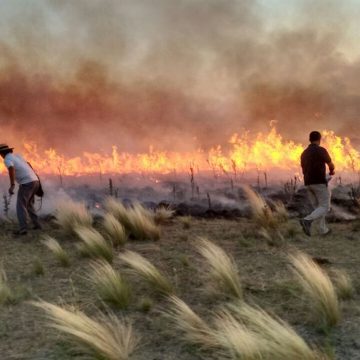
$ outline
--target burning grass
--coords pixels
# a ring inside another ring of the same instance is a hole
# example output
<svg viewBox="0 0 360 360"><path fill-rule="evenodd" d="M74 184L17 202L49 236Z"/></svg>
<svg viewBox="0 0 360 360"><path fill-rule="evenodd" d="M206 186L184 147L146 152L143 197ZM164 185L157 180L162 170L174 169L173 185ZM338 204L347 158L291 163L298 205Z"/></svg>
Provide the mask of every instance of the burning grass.
<svg viewBox="0 0 360 360"><path fill-rule="evenodd" d="M118 256L124 264L135 274L141 277L148 283L157 291L162 294L168 295L173 293L173 287L168 279L149 261L139 254L135 252L131 251L126 251Z"/></svg>
<svg viewBox="0 0 360 360"><path fill-rule="evenodd" d="M223 249L208 240L204 238L199 238L197 241L196 246L199 253L206 259L209 275L212 279L215 285L228 295L235 298L242 299L243 294L240 277L239 276L237 267L234 260L227 255Z"/></svg>
<svg viewBox="0 0 360 360"><path fill-rule="evenodd" d="M100 261L96 261L91 264L91 269L92 271L89 277L90 282L93 284L98 294L102 300L108 303L121 309L125 309L129 306L131 299L131 292L130 288L128 284L125 280L108 262Z"/></svg>
<svg viewBox="0 0 360 360"><path fill-rule="evenodd" d="M301 252L298 252L289 256L294 273L304 291L309 297L312 306L315 311L315 315L320 325L326 328L333 327L339 323L341 315L338 298L334 287L328 275L307 255Z"/></svg>
<svg viewBox="0 0 360 360"><path fill-rule="evenodd" d="M80 227L88 228L92 226L93 219L89 211L88 211L83 203L80 203L70 200L62 203L58 206L56 213L56 222L65 233L70 234L74 234L76 229Z"/></svg>
<svg viewBox="0 0 360 360"><path fill-rule="evenodd" d="M59 331L67 336L76 346L81 348L82 352L92 357L109 360L127 360L131 358L131 354L135 351L139 342L139 338L135 334L131 325L111 314L106 316L102 315L99 321L92 319L83 313L79 311L68 310L63 307L57 306L44 301L32 302L32 304L44 311L49 322L49 326Z"/></svg>
<svg viewBox="0 0 360 360"><path fill-rule="evenodd" d="M74 230L78 236L82 241L79 245L79 250L84 256L88 256L94 258L102 258L111 263L114 255L112 247L104 238L99 232L92 228L85 227L81 227Z"/></svg>
<svg viewBox="0 0 360 360"><path fill-rule="evenodd" d="M50 236L46 235L45 235L42 242L53 254L61 266L68 267L70 264L70 260L69 256L56 239Z"/></svg>

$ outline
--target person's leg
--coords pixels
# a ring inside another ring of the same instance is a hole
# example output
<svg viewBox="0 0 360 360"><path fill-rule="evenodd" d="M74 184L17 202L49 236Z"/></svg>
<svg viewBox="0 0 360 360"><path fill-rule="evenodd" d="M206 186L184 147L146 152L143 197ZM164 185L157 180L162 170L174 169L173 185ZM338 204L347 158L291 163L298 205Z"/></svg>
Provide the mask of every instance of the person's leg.
<svg viewBox="0 0 360 360"><path fill-rule="evenodd" d="M27 230L27 203L26 190L23 185L19 185L19 187L17 199L17 203L16 208L19 225L19 231L20 233L28 231Z"/></svg>
<svg viewBox="0 0 360 360"><path fill-rule="evenodd" d="M321 220L322 226L321 232L323 229L326 233L328 230L326 226L325 219L324 219L330 210L330 193L328 187L324 184L319 184L317 185L311 185L311 189L313 193L317 200L318 205L312 213L305 218L305 220L310 221Z"/></svg>
<svg viewBox="0 0 360 360"><path fill-rule="evenodd" d="M326 216L329 211L330 211L331 205L331 192L329 188L327 188L327 192L323 192L323 193L319 200L324 208L326 207L328 209L326 213L323 217L320 218L319 226L319 230L320 234L324 235L328 233L330 230L327 225L326 222Z"/></svg>
<svg viewBox="0 0 360 360"><path fill-rule="evenodd" d="M38 190L39 184L38 182L33 182L32 185L31 191L27 206L27 210L30 217L33 223L34 227L35 228L40 229L41 227L40 223L39 222L38 217L34 208L35 196L36 191Z"/></svg>

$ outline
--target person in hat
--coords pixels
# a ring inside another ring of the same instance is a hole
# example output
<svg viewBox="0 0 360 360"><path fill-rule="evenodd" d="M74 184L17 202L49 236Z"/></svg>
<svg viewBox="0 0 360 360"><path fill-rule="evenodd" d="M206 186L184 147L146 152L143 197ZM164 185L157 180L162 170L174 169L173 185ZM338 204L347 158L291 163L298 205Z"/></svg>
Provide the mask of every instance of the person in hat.
<svg viewBox="0 0 360 360"><path fill-rule="evenodd" d="M307 189L310 201L315 210L306 217L300 220L300 223L306 235L311 236L311 228L313 221L320 220L320 234L325 235L329 234L330 231L326 224L326 215L330 210L331 194L327 184L335 173L335 167L326 149L320 146L321 140L321 134L317 131L310 132L310 144L301 155L301 164L303 172L305 185ZM329 169L329 175L326 174L326 165Z"/></svg>
<svg viewBox="0 0 360 360"><path fill-rule="evenodd" d="M25 161L21 155L12 153L14 149L5 144L0 144L0 154L9 173L10 183L9 194L13 196L15 188L15 180L19 185L16 208L19 225L19 230L14 233L17 235L26 235L28 230L27 221L28 215L32 219L34 229L41 229L41 226L39 222L38 217L34 208L34 197L39 188L40 184L38 177L28 162Z"/></svg>

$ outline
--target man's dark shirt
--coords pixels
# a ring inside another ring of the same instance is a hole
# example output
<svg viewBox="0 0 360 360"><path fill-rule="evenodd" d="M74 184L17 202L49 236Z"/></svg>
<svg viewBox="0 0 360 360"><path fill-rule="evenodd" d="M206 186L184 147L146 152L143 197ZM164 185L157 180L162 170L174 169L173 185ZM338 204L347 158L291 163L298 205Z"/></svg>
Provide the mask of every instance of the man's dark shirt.
<svg viewBox="0 0 360 360"><path fill-rule="evenodd" d="M306 150L302 153L301 158L301 164L303 171L305 184L306 186L310 185L321 184L327 184L326 175L326 164L331 164L331 159L326 149L316 144L310 144Z"/></svg>

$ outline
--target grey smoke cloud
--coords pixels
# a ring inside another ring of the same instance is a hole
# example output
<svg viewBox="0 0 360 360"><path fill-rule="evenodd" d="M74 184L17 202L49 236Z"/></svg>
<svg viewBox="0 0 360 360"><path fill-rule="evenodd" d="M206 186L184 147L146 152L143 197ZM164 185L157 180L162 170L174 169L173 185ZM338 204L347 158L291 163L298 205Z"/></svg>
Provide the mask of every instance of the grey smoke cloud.
<svg viewBox="0 0 360 360"><path fill-rule="evenodd" d="M0 48L0 124L4 140L20 145L23 140L35 140L43 146L52 146L66 152L109 150L111 144L130 151L145 151L150 143L160 148L183 150L226 143L232 133L248 129L255 131L266 130L270 121L276 119L279 130L287 137L305 141L309 130L328 128L356 139L360 136L358 126L360 103L360 61L356 58L350 59L344 48L348 41L349 29L356 14L351 7L335 1L317 2L301 1L287 25L271 27L261 4L254 1L240 0L121 0L77 0L36 0L27 3L8 0L7 16L2 18Z"/></svg>

